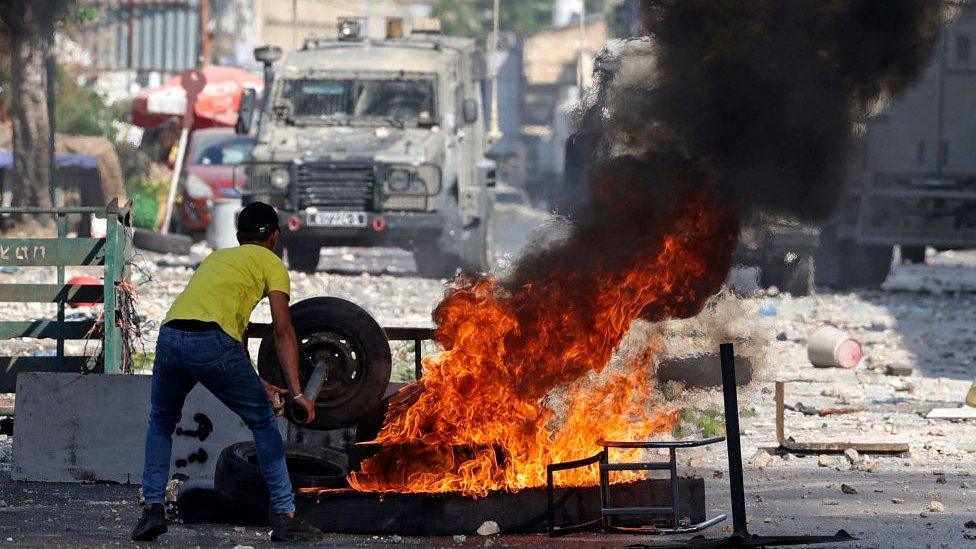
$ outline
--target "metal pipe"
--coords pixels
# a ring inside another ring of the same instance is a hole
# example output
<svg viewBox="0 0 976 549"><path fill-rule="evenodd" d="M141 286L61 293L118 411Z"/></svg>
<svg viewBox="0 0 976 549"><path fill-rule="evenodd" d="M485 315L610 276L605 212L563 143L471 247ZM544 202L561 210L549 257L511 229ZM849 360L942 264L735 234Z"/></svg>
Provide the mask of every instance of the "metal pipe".
<svg viewBox="0 0 976 549"><path fill-rule="evenodd" d="M302 393L304 397L312 402L316 402L318 396L327 378L328 366L324 361L316 361L313 371ZM292 402L292 415L297 422L304 424L308 422L308 415L304 408L296 403Z"/></svg>
<svg viewBox="0 0 976 549"><path fill-rule="evenodd" d="M740 436L734 358L734 349L731 343L720 344L720 352L723 387L727 447L728 453L731 504L733 519L733 535L742 537L749 536L746 519L742 458L741 453Z"/></svg>

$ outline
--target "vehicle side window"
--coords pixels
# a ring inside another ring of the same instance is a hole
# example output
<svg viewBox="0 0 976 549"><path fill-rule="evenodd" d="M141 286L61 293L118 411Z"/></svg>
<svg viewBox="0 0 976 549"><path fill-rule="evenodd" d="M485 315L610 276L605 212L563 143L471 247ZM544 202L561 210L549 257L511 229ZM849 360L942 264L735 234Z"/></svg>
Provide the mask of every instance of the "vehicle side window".
<svg viewBox="0 0 976 549"><path fill-rule="evenodd" d="M948 54L947 65L949 69L964 70L969 70L976 69L976 26L970 26L969 25L956 27L948 37Z"/></svg>

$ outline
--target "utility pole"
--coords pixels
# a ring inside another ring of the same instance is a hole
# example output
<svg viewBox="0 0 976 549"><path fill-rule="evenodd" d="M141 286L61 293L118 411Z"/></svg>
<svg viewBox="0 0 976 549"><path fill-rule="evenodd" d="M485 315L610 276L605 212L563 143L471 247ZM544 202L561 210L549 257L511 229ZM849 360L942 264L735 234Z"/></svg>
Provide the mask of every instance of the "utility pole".
<svg viewBox="0 0 976 549"><path fill-rule="evenodd" d="M292 0L292 49L297 51L298 27L298 0Z"/></svg>
<svg viewBox="0 0 976 549"><path fill-rule="evenodd" d="M488 134L488 139L489 143L494 143L503 136L499 126L498 82L499 62L500 53L498 49L499 39L500 0L494 0L493 11L493 29L491 37L490 51L492 70L492 85L491 108L490 126Z"/></svg>
<svg viewBox="0 0 976 549"><path fill-rule="evenodd" d="M212 59L212 45L209 32L209 0L200 0L199 5L200 46L198 66L201 67L210 63Z"/></svg>
<svg viewBox="0 0 976 549"><path fill-rule="evenodd" d="M371 11L370 0L363 0L363 23L362 28L360 32L363 33L363 36L368 39L371 38L370 33L370 19Z"/></svg>

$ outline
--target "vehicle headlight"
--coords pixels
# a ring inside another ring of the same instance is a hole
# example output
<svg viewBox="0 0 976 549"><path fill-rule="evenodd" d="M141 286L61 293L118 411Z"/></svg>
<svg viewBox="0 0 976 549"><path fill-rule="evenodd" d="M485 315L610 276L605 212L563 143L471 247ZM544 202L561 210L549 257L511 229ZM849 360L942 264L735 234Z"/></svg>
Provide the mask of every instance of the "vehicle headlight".
<svg viewBox="0 0 976 549"><path fill-rule="evenodd" d="M403 169L392 169L389 174L388 180L390 191L399 192L407 191L410 187L411 179L411 173Z"/></svg>
<svg viewBox="0 0 976 549"><path fill-rule="evenodd" d="M290 180L290 174L288 169L283 167L276 168L273 168L270 173L269 180L272 187L279 189L285 189L289 186Z"/></svg>
<svg viewBox="0 0 976 549"><path fill-rule="evenodd" d="M186 178L184 184L187 194L190 198L198 200L201 199L212 199L214 196L213 189L199 177L193 174L189 174Z"/></svg>
<svg viewBox="0 0 976 549"><path fill-rule="evenodd" d="M437 167L429 165L398 167L389 168L384 182L383 193L389 195L401 195L432 196L440 193L440 173Z"/></svg>

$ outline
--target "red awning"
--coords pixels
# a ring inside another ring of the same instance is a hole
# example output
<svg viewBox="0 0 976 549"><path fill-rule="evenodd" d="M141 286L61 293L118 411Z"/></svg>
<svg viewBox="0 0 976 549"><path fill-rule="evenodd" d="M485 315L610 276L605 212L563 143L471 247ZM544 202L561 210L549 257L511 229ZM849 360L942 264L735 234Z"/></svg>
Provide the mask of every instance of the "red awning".
<svg viewBox="0 0 976 549"><path fill-rule="evenodd" d="M173 116L183 116L188 101L192 102L194 119L192 125L193 129L215 126L233 127L237 121L242 92L246 88L253 88L260 91L263 86L263 79L237 67L208 66L201 69L189 70L171 79L158 88L143 90L136 96L131 109L133 123L144 128L150 128L160 124Z"/></svg>

